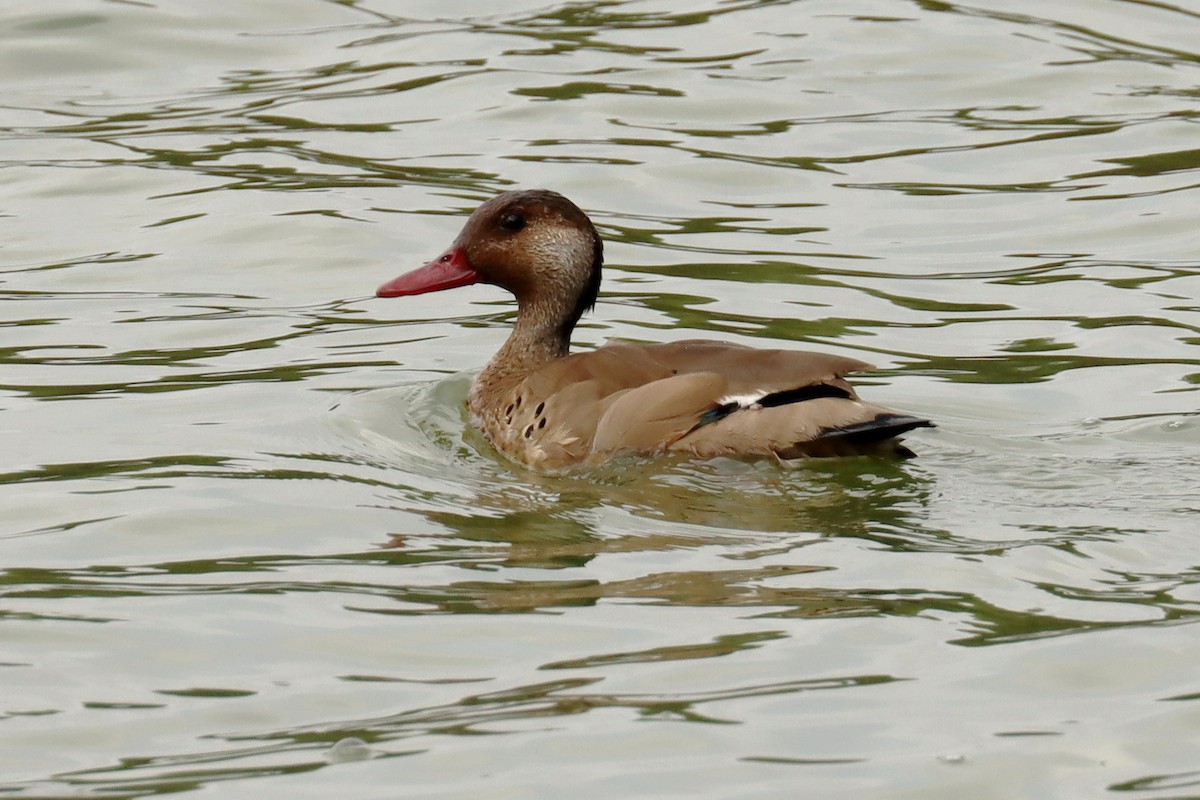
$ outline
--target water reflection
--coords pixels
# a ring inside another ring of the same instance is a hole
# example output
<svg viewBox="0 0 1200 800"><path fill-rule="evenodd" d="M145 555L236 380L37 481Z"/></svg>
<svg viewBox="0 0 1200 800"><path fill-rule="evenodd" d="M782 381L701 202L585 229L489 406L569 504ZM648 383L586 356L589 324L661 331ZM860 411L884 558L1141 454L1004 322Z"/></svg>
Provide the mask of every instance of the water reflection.
<svg viewBox="0 0 1200 800"><path fill-rule="evenodd" d="M120 765L70 772L38 784L10 784L28 793L63 791L101 793L110 797L132 797L190 790L233 779L301 774L341 762L339 758L326 758L329 751L347 740L358 740L374 759L423 754L428 737L461 736L493 736L521 729L523 723L538 723L613 709L626 711L636 718L650 721L725 724L737 721L704 710L710 706L725 708L732 701L881 686L897 679L891 676L866 674L743 686L705 692L658 694L626 694L595 691L599 678L575 678L530 684L497 691L463 696L459 701L443 705L416 708L382 717L327 722L290 729L247 733L228 733L216 736L231 745L221 749L126 760Z"/></svg>

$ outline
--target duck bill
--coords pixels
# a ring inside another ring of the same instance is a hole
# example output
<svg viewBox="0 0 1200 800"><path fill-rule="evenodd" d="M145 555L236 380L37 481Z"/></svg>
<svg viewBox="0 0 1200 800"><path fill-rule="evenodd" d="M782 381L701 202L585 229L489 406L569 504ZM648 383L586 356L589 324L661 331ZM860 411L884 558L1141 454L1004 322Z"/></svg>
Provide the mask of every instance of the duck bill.
<svg viewBox="0 0 1200 800"><path fill-rule="evenodd" d="M376 292L376 297L392 297L413 295L444 290L473 284L482 281L482 276L471 267L464 251L460 246L455 245L429 264L406 273L380 286Z"/></svg>

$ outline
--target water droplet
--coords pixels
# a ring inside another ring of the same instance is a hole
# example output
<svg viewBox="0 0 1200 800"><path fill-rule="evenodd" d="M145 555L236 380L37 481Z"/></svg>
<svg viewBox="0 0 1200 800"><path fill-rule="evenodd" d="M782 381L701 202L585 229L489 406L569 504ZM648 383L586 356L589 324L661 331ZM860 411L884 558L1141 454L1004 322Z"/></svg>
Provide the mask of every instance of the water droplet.
<svg viewBox="0 0 1200 800"><path fill-rule="evenodd" d="M342 763L365 760L371 757L371 750L363 740L356 737L346 737L336 742L326 753L326 760L330 763Z"/></svg>

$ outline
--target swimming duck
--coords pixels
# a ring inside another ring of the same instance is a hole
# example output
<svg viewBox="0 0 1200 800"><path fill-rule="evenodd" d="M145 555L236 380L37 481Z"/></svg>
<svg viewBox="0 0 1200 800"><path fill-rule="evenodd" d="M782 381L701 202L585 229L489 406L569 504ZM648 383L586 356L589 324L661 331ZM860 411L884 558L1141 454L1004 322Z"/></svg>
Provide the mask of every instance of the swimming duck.
<svg viewBox="0 0 1200 800"><path fill-rule="evenodd" d="M593 307L600 289L603 243L588 216L562 194L540 189L504 192L476 208L448 250L428 264L379 286L377 297L416 295L479 283L495 284L515 295L519 313L508 339L473 381L466 403L473 423L507 457L536 469L551 471L598 464L620 454L682 453L701 458L723 456L789 459L862 454L912 456L897 437L932 422L861 401L843 376L873 368L865 362L837 355L778 349L758 349L724 341L687 340L664 344L611 343L590 352L568 353L572 331L583 313Z"/></svg>

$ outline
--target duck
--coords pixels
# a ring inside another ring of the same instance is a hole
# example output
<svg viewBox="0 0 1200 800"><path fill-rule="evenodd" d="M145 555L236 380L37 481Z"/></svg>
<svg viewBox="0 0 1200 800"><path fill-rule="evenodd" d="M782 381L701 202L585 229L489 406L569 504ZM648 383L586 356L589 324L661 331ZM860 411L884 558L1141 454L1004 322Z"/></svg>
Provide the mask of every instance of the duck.
<svg viewBox="0 0 1200 800"><path fill-rule="evenodd" d="M867 455L906 458L914 453L901 443L902 433L934 425L929 420L862 401L845 376L873 369L870 364L847 356L798 350L756 348L726 341L691 339L653 345L615 340L591 351L570 352L571 335L583 314L595 306L601 283L604 243L587 214L565 196L545 188L503 192L478 206L447 250L431 262L380 285L375 295L385 298L416 295L482 283L505 289L516 298L517 316L508 338L473 380L465 402L471 422L504 457L535 470L550 472L593 467L623 455L656 457L674 453L696 458L770 458L786 464L800 459Z"/></svg>

